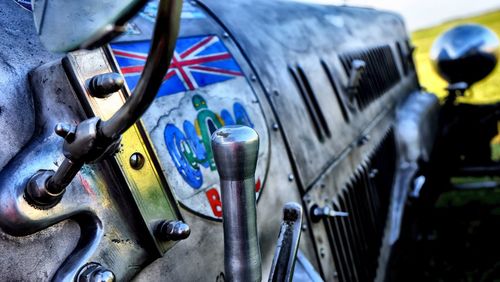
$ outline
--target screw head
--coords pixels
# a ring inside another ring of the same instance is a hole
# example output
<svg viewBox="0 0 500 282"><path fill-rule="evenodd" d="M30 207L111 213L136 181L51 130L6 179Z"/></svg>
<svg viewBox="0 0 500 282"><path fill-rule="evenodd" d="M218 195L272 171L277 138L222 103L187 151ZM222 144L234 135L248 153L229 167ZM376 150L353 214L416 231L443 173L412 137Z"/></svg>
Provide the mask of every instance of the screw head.
<svg viewBox="0 0 500 282"><path fill-rule="evenodd" d="M272 128L274 131L278 131L279 127L280 126L276 123L274 123L272 124Z"/></svg>
<svg viewBox="0 0 500 282"><path fill-rule="evenodd" d="M132 154L129 161L132 168L138 170L142 168L144 166L145 160L144 156L141 153L137 152Z"/></svg>
<svg viewBox="0 0 500 282"><path fill-rule="evenodd" d="M293 182L294 180L294 176L291 172L288 176L288 178L289 182Z"/></svg>

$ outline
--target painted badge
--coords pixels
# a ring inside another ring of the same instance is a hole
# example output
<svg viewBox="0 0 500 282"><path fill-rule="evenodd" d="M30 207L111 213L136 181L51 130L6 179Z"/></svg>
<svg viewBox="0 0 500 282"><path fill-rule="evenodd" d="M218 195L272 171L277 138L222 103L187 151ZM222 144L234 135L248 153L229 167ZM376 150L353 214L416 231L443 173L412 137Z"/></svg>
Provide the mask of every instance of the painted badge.
<svg viewBox="0 0 500 282"><path fill-rule="evenodd" d="M143 122L153 142L168 181L182 205L199 215L217 220L222 217L219 180L210 143L211 134L221 126L238 124L250 126L258 132L260 139L259 157L256 175L256 192L258 197L262 189L267 171L269 139L264 117L256 97L237 63L217 35L178 38L174 56L161 88L152 106L143 117ZM149 42L112 43L113 52L130 89L134 88L142 71L149 47Z"/></svg>

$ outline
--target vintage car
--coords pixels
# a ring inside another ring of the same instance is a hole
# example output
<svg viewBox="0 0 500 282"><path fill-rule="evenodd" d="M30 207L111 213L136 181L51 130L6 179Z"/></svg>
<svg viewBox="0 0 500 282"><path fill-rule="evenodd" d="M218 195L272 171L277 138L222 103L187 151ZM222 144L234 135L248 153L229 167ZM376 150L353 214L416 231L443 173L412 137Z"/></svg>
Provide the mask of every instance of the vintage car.
<svg viewBox="0 0 500 282"><path fill-rule="evenodd" d="M0 280L5 281L304 281L400 281L397 259L413 253L403 246L412 244L412 231L433 215L430 207L440 193L452 188L448 180L456 174L494 174L497 164L491 160L489 142L496 135L497 107L461 106L454 101L475 82L487 76L496 65L499 39L480 26L466 26L441 38L433 52L437 68L450 82L448 99L443 103L420 86L412 57L413 47L401 15L372 9L282 1L87 0L83 1L43 0L3 0L0 5L0 131Z"/></svg>

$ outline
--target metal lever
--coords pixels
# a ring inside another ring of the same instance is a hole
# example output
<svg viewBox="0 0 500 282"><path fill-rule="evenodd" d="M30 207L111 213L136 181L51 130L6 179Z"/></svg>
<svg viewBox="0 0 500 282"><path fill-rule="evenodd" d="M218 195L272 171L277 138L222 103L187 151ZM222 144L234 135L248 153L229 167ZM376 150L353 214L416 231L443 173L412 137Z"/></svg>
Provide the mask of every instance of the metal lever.
<svg viewBox="0 0 500 282"><path fill-rule="evenodd" d="M66 125L56 125L56 132L65 139L63 148L65 159L57 171L42 170L33 175L28 182L25 190L25 194L28 201L38 206L48 208L57 204L66 188L84 164L95 162L115 152L118 147L122 134L138 120L152 103L167 71L172 57L179 28L182 0L161 0L158 7L158 12L151 47L140 79L132 94L125 103L109 120L103 121L98 118L90 118L80 123L76 128Z"/></svg>
<svg viewBox="0 0 500 282"><path fill-rule="evenodd" d="M347 88L349 96L349 99L352 103L352 101L357 93L357 88L359 85L362 75L365 71L366 67L366 65L365 61L356 59L351 62L351 67L348 80L348 84Z"/></svg>
<svg viewBox="0 0 500 282"><path fill-rule="evenodd" d="M214 158L220 178L223 211L224 247L224 264L227 281L261 281L261 260L257 230L255 184L255 174L259 145L259 138L257 133L251 128L244 126L228 126L215 131L212 136L212 147Z"/></svg>
<svg viewBox="0 0 500 282"><path fill-rule="evenodd" d="M336 211L328 206L320 207L316 204L311 207L311 214L310 212L311 220L316 223L320 221L321 219L335 217L347 217L349 213L340 211Z"/></svg>
<svg viewBox="0 0 500 282"><path fill-rule="evenodd" d="M269 278L269 281L275 282L276 281L292 281L299 243L301 234L302 222L302 208L298 203L286 203L283 209L283 219L278 240Z"/></svg>

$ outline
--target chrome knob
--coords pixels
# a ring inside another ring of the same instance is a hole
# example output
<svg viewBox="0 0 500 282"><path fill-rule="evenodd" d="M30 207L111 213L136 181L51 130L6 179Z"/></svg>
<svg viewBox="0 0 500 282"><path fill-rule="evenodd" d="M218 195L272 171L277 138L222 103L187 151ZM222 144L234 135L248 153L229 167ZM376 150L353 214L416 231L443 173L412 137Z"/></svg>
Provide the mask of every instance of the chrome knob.
<svg viewBox="0 0 500 282"><path fill-rule="evenodd" d="M228 281L261 281L261 260L257 230L255 183L255 174L259 145L259 138L257 133L249 127L243 126L228 126L215 131L212 137L212 148L220 179L222 203L223 207L224 255L225 274Z"/></svg>
<svg viewBox="0 0 500 282"><path fill-rule="evenodd" d="M310 217L311 215L311 220L316 223L323 219L327 218L340 217L347 217L349 214L347 212L337 211L333 209L328 206L320 207L316 204L311 207Z"/></svg>
<svg viewBox="0 0 500 282"><path fill-rule="evenodd" d="M189 225L188 225L182 221L171 220L169 221L163 221L159 223L156 229L156 235L160 240L169 241L176 241L183 240L189 237L191 231Z"/></svg>

